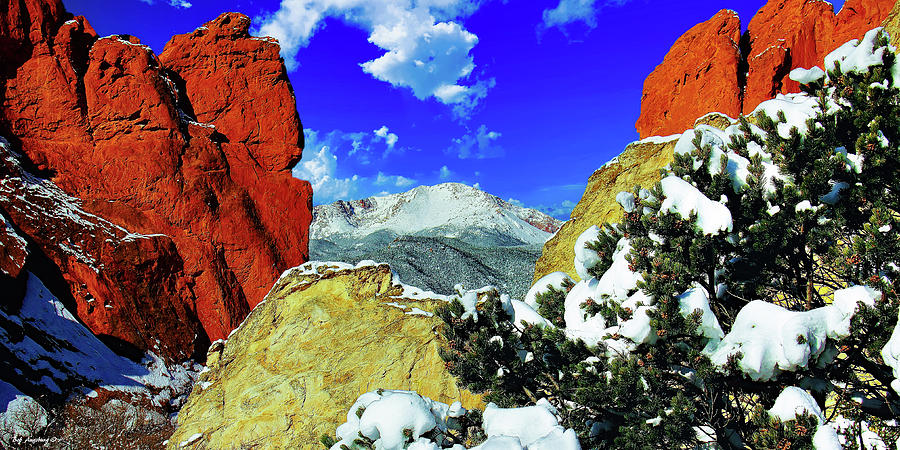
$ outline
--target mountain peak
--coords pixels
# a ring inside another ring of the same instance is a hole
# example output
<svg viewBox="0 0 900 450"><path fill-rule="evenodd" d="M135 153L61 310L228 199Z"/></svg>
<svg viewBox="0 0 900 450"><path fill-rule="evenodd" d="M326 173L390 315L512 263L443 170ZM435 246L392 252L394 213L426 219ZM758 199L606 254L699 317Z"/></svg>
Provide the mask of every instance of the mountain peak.
<svg viewBox="0 0 900 450"><path fill-rule="evenodd" d="M341 201L315 207L311 229L311 238L328 240L363 237L381 231L405 235L460 237L478 229L477 234L501 234L506 235L523 244L541 244L561 226L562 222L536 210L517 206L477 188L460 183L443 183L432 186L419 186L405 192L350 201Z"/></svg>

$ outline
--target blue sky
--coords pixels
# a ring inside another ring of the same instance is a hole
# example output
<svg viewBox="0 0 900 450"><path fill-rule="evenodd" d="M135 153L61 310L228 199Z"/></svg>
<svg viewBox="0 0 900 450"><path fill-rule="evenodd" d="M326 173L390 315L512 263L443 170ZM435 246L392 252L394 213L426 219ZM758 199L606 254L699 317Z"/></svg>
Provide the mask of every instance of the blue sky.
<svg viewBox="0 0 900 450"><path fill-rule="evenodd" d="M418 185L454 181L475 185L500 197L567 219L592 173L638 137L633 125L639 114L643 80L663 58L673 42L686 30L724 8L737 10L745 26L765 0L227 0L120 0L114 4L98 0L63 0L69 12L86 16L100 35L131 33L160 53L171 35L189 32L224 11L238 11L252 17L256 34L273 34L281 41L308 143L295 174L313 182L315 204L404 191Z"/></svg>

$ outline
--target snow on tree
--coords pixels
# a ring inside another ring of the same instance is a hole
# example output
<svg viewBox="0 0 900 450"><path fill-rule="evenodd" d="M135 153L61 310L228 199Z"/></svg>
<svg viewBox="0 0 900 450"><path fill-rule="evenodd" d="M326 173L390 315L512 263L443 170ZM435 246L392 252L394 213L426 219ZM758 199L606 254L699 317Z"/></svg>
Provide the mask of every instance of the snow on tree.
<svg viewBox="0 0 900 450"><path fill-rule="evenodd" d="M489 431L490 440L508 436L506 448L538 448L515 429L486 423L491 408L541 408L555 419L554 429L561 439L573 431L584 448L817 448L897 448L900 431L900 336L897 287L900 264L900 119L900 67L882 29L875 29L826 56L824 69L796 69L790 76L804 84L802 94L780 95L724 130L702 125L680 137L673 161L655 187L617 195L625 214L621 223L589 228L575 246L578 284L559 273L539 281L522 303L489 289L468 292L438 311L447 345L441 356L462 385L492 402L483 419L475 413L471 424ZM417 425L399 446L380 444L379 448L404 448L422 435ZM473 443L447 439L430 441L442 448Z"/></svg>

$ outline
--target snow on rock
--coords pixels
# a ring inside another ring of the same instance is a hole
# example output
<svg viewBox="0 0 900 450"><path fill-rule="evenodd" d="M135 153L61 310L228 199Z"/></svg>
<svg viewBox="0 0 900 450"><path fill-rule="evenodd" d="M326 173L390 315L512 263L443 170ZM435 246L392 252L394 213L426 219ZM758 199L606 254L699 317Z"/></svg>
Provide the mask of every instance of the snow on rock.
<svg viewBox="0 0 900 450"><path fill-rule="evenodd" d="M835 70L838 65L843 73L849 73L853 72L863 74L869 72L871 67L882 64L884 53L888 49L885 47L880 47L876 48L876 39L881 33L884 28L878 27L867 32L861 41L854 39L842 45L825 57L824 61L826 70L830 72Z"/></svg>
<svg viewBox="0 0 900 450"><path fill-rule="evenodd" d="M29 254L27 241L18 233L10 222L3 216L0 222L0 259L0 273L11 278L17 278L24 269L27 258Z"/></svg>
<svg viewBox="0 0 900 450"><path fill-rule="evenodd" d="M839 340L850 334L850 323L856 311L858 302L871 306L881 294L875 290L861 285L835 291L833 304L802 312L788 310L778 305L764 301L756 300L745 305L737 315L731 330L718 345L707 347L706 351L716 365L725 366L730 356L740 352L742 356L738 365L753 381L769 380L782 371L794 371L816 361L826 348L826 339Z"/></svg>
<svg viewBox="0 0 900 450"><path fill-rule="evenodd" d="M203 437L203 433L197 433L192 435L187 439L183 441L179 444L179 448L184 448L197 442Z"/></svg>
<svg viewBox="0 0 900 450"><path fill-rule="evenodd" d="M790 386L785 388L777 398L773 407L769 410L769 414L784 422L796 420L797 416L803 414L810 414L816 417L818 426L813 438L813 443L816 450L841 450L843 447L835 429L829 425L824 423L825 417L818 405L809 393L800 387Z"/></svg>
<svg viewBox="0 0 900 450"><path fill-rule="evenodd" d="M388 265L370 260L363 260L355 264L332 261L311 261L284 271L270 290L270 294L279 284L278 281L298 277L305 278L297 282L301 285L309 285L322 278L336 275L342 272L368 267ZM401 287L403 292L396 297L416 299L429 299L447 301L451 301L451 296L439 294L403 283L396 273L392 271L392 283Z"/></svg>
<svg viewBox="0 0 900 450"><path fill-rule="evenodd" d="M29 438L44 430L49 425L49 413L30 396L22 395L16 395L12 400L0 405L4 411L0 413L0 442L10 442Z"/></svg>
<svg viewBox="0 0 900 450"><path fill-rule="evenodd" d="M659 210L676 213L686 219L693 213L697 214L696 224L705 234L710 235L723 231L731 231L733 226L731 212L724 204L709 199L703 193L686 181L676 176L672 175L662 179L661 184L665 198Z"/></svg>
<svg viewBox="0 0 900 450"><path fill-rule="evenodd" d="M0 330L0 348L14 359L27 362L26 366L33 368L33 372L0 374L0 378L34 389L62 394L64 386L75 384L106 390L147 396L157 406L183 401L189 392L200 366L189 363L166 365L158 355L147 354L144 361L139 364L114 353L73 316L36 276L28 272L25 297L18 313L12 315L0 310L0 320L10 324ZM0 411L7 405L1 402L10 398L0 386ZM32 330L40 330L41 335L35 335Z"/></svg>
<svg viewBox="0 0 900 450"><path fill-rule="evenodd" d="M793 69L789 74L790 79L804 85L808 85L815 82L823 80L827 74L819 67L812 67L811 69L799 68Z"/></svg>
<svg viewBox="0 0 900 450"><path fill-rule="evenodd" d="M347 413L347 421L336 429L336 436L340 439L331 449L338 450L344 445L352 446L352 442L361 435L372 440L375 448L386 450L415 449L435 449L449 447L449 443L443 434L458 424L452 419L463 415L467 412L456 403L449 405L429 399L411 391L379 390L361 395ZM536 406L505 409L488 403L483 415L487 440L475 448L480 450L497 449L524 450L528 449L541 450L546 449L581 450L574 431L564 429L559 425L555 412L546 400L541 399ZM465 448L457 444L451 447L458 450Z"/></svg>
<svg viewBox="0 0 900 450"><path fill-rule="evenodd" d="M546 275L533 284L523 300L527 305L536 310L539 306L536 299L538 295L545 293L549 290L548 287L551 286L559 290L564 290L567 283L575 284L571 277L565 272L558 271Z"/></svg>
<svg viewBox="0 0 900 450"><path fill-rule="evenodd" d="M589 279L591 276L588 270L594 267L601 260L597 252L586 247L589 242L597 241L601 232L600 228L594 225L583 232L577 239L574 247L575 257L574 261L576 273L583 280Z"/></svg>

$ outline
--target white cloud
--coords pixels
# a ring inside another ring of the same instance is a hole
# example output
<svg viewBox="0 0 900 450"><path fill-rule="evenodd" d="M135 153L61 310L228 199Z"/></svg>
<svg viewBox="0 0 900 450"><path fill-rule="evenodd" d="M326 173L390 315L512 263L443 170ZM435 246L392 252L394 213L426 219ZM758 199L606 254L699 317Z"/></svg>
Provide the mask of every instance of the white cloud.
<svg viewBox="0 0 900 450"><path fill-rule="evenodd" d="M399 175L387 175L379 171L374 182L374 186L383 186L388 185L401 188L409 186L417 182L413 179L412 179Z"/></svg>
<svg viewBox="0 0 900 450"><path fill-rule="evenodd" d="M596 0L560 0L556 8L543 10L543 23L545 27L563 27L568 24L581 21L590 28L597 27L596 16L600 9L605 6L621 6L630 0L608 0L604 1Z"/></svg>
<svg viewBox="0 0 900 450"><path fill-rule="evenodd" d="M564 220L568 220L569 216L576 205L575 201L565 200L557 204L550 206L540 205L534 208L548 215Z"/></svg>
<svg viewBox="0 0 900 450"><path fill-rule="evenodd" d="M277 38L282 46L282 53L290 71L298 66L297 57L299 49L308 45L311 37L324 26L325 18L337 18L369 32L368 41L386 51L382 56L361 64L362 69L377 79L387 82L396 87L409 88L418 99L423 100L432 97L442 103L455 106L454 110L461 118L473 108L493 85L493 80L464 83L476 67L470 52L479 39L454 20L472 13L478 8L481 2L469 0L282 0L279 9L274 13L262 18L262 23L256 32Z"/></svg>
<svg viewBox="0 0 900 450"><path fill-rule="evenodd" d="M168 4L173 7L183 9L191 8L193 5L189 1L183 0L167 0ZM155 0L138 0L149 5L155 5Z"/></svg>
<svg viewBox="0 0 900 450"><path fill-rule="evenodd" d="M334 149L338 148L346 149L345 157L360 165L369 165L375 160L385 160L391 155L404 153L405 149L396 145L399 139L397 134L390 132L386 125L371 132L343 132L339 130L334 130L324 136L323 141L327 141Z"/></svg>
<svg viewBox="0 0 900 450"><path fill-rule="evenodd" d="M445 165L439 169L439 173L438 175L440 180L448 180L455 174Z"/></svg>
<svg viewBox="0 0 900 450"><path fill-rule="evenodd" d="M491 158L503 156L505 150L495 142L503 135L495 131L488 131L486 125L482 124L474 133L470 132L458 138L453 139L453 145L448 149L448 153L454 153L461 159L466 159L470 158L479 159Z"/></svg>
<svg viewBox="0 0 900 450"><path fill-rule="evenodd" d="M556 8L544 10L543 15L544 25L548 27L561 26L578 21L582 21L591 28L596 27L596 13L595 6L596 0L561 0Z"/></svg>
<svg viewBox="0 0 900 450"><path fill-rule="evenodd" d="M330 203L339 200L349 200L404 191L419 183L416 179L397 174L389 174L379 171L375 175L364 176L363 173L372 174L369 157L373 151L372 146L375 141L385 139L377 135L377 130L372 133L347 133L337 130L326 133L320 133L314 130L304 129L305 147L302 160L292 169L293 176L300 179L308 180L313 187L314 201L316 205ZM385 145L378 142L378 146Z"/></svg>
<svg viewBox="0 0 900 450"><path fill-rule="evenodd" d="M320 140L317 131L305 130L305 136L306 142L302 160L292 169L293 176L297 178L307 180L311 183L317 204L328 203L338 199L350 198L356 191L356 185L360 178L356 175L346 178L336 177L337 163L337 156L333 153L329 142L332 135L326 136L325 140Z"/></svg>
<svg viewBox="0 0 900 450"><path fill-rule="evenodd" d="M390 133L388 127L383 125L382 127L374 131L375 135L385 140L385 142L390 149L393 149L398 140L398 135L394 133Z"/></svg>
<svg viewBox="0 0 900 450"><path fill-rule="evenodd" d="M514 198L510 198L506 200L507 202L516 206L523 207L525 207L524 206L523 202Z"/></svg>

